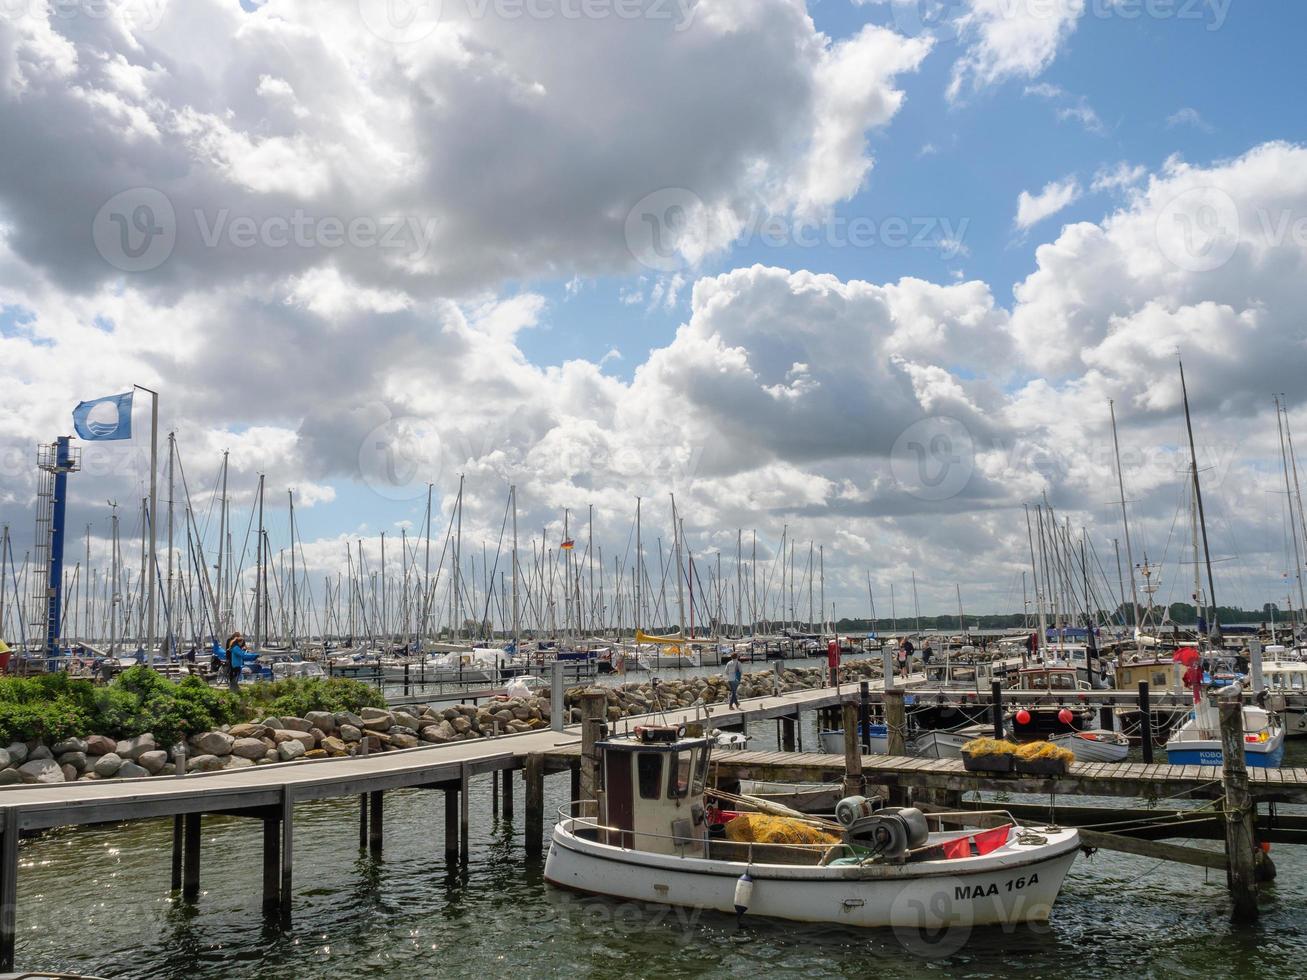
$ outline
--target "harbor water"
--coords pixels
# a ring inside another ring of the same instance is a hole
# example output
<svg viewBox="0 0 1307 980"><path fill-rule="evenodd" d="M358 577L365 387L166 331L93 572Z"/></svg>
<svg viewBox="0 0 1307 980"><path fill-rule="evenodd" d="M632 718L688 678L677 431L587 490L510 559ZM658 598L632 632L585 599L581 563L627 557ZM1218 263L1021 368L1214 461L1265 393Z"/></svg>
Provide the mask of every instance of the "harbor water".
<svg viewBox="0 0 1307 980"><path fill-rule="evenodd" d="M418 789L386 793L384 854L377 860L358 850L357 800L306 803L295 807L293 926L285 933L263 923L260 907L261 826L255 821L220 816L204 818L200 898L192 908L169 893L171 819L55 831L22 843L20 853L17 966L109 976L196 980L418 976L527 977L751 977L782 974L839 977L953 975L972 977L1090 975L1301 977L1306 963L1307 849L1279 846L1272 851L1280 876L1263 890L1261 922L1249 928L1231 927L1224 874L1105 851L1077 858L1047 926L950 930L942 935L801 925L581 897L557 891L542 881L543 859L527 860L522 847L522 785L516 783L514 822L492 820L490 777L472 781L470 861L449 868L443 856L443 794ZM568 778L546 778L547 815L566 801ZM776 749L774 725L754 724L752 749ZM1286 764L1307 765L1307 745L1292 745ZM805 747L815 745L815 717L809 712L802 737ZM1119 801L1062 798L1061 803L1124 805Z"/></svg>

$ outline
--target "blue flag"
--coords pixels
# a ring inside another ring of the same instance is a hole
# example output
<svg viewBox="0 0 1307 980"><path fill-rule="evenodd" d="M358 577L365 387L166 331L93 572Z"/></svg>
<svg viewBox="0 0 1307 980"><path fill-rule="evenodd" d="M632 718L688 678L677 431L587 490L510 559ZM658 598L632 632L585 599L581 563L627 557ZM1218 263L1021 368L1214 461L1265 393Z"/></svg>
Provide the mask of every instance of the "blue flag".
<svg viewBox="0 0 1307 980"><path fill-rule="evenodd" d="M131 423L133 391L127 393L81 402L73 409L73 421L77 435L85 440L119 440L131 438Z"/></svg>

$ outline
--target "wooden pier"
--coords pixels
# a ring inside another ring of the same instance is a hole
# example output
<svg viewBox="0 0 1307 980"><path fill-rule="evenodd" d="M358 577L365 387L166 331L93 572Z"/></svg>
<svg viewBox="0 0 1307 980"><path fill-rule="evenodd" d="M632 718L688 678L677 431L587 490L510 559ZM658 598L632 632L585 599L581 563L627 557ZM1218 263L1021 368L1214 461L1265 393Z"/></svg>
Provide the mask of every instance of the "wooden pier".
<svg viewBox="0 0 1307 980"><path fill-rule="evenodd" d="M1275 803L1307 803L1307 770L1253 771L1232 791L1230 774L1214 768L1155 765L1074 765L1067 776L1054 779L1017 779L969 773L956 761L861 755L851 735L876 701L891 724L891 746L902 752L903 690L869 691L865 682L750 699L735 711L715 704L607 721L607 696L600 688L580 698L581 725L372 754L168 777L12 786L0 789L0 970L13 970L20 835L53 827L173 817L171 883L183 901L194 902L200 894L202 820L205 815L222 814L263 821L262 904L268 919L289 926L294 875L294 808L297 803L347 796L359 799L359 847L377 855L384 848L385 792L400 789L432 789L444 803L444 854L451 863L469 857L469 781L490 776L494 782L494 806L504 816L513 814L513 773L525 771L525 847L529 856L541 854L545 832L544 779L548 773L570 772L572 799L590 799L598 787L593 746L603 733L627 730L641 723L693 724L736 729L775 719L781 746L797 749L800 712L828 712L827 721L843 720L847 735L845 756L797 752L718 752L714 764L719 775L791 781L844 781L851 790L867 784L887 786L894 794L948 801L976 789L1045 794L1243 800L1235 822L1242 839L1234 845L1227 829L1228 873L1243 882L1235 900L1247 911L1247 893L1255 896L1254 851L1259 848L1257 806Z"/></svg>

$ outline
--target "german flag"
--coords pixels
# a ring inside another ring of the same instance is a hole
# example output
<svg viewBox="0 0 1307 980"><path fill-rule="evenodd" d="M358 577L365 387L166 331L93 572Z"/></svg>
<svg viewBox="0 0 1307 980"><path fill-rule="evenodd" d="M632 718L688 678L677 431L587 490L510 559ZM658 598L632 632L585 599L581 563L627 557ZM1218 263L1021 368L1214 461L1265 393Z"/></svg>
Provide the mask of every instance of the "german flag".
<svg viewBox="0 0 1307 980"><path fill-rule="evenodd" d="M574 541L571 539L566 539L561 542L560 547L563 550L572 550L574 547Z"/></svg>

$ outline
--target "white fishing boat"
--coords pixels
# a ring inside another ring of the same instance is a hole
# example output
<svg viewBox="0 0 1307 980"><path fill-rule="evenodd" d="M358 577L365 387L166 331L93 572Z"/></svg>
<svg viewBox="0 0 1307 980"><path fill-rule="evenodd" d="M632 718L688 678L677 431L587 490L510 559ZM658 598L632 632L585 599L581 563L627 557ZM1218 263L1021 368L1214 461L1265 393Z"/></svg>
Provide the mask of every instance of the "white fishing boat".
<svg viewBox="0 0 1307 980"><path fill-rule="evenodd" d="M1280 713L1286 737L1307 736L1307 710L1300 706L1302 697L1307 694L1307 663L1285 660L1275 660L1263 664L1262 671L1265 684L1273 697L1277 696L1286 705ZM1297 695L1297 705L1288 705L1285 698Z"/></svg>
<svg viewBox="0 0 1307 980"><path fill-rule="evenodd" d="M1049 736L1046 740L1057 746L1071 751L1078 762L1121 762L1128 756L1130 742L1127 737L1118 732L1101 729L1094 729L1070 732Z"/></svg>
<svg viewBox="0 0 1307 980"><path fill-rule="evenodd" d="M762 843L712 837L704 794L710 751L709 739L682 736L672 729L640 729L635 736L601 742L602 801L580 801L560 810L545 868L545 880L554 886L626 900L791 920L863 927L934 928L1046 921L1079 846L1078 831L1051 827L1023 827L1010 820L985 831L928 828L977 817L973 814L926 815L914 808L875 809L863 796L844 799L835 807L841 833L834 842L806 845Z"/></svg>
<svg viewBox="0 0 1307 980"><path fill-rule="evenodd" d="M1166 744L1167 759L1170 764L1185 765L1222 766L1223 760L1218 707L1211 699L1205 699L1195 706L1188 719L1172 733ZM1285 729L1274 716L1264 709L1253 706L1243 706L1244 753L1246 765L1251 768L1279 768L1283 760Z"/></svg>

